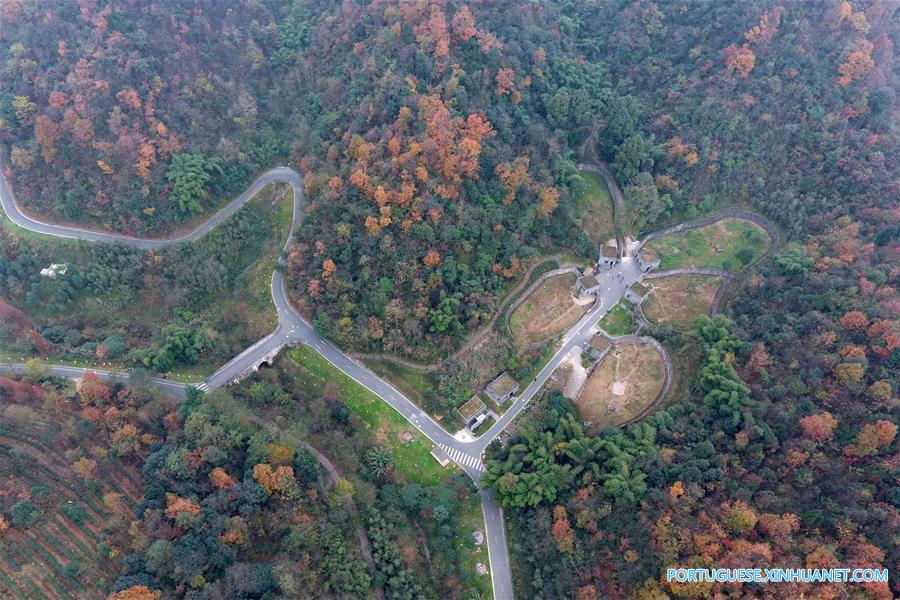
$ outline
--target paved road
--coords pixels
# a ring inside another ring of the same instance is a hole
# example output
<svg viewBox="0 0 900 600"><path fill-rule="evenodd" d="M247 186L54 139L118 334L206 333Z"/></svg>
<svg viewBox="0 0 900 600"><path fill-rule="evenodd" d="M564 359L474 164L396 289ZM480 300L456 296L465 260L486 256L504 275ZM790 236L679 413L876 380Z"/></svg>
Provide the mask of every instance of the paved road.
<svg viewBox="0 0 900 600"><path fill-rule="evenodd" d="M296 201L302 201L302 183L299 173L287 167L278 167L263 174L244 192L235 198L201 225L186 234L176 237L161 239L141 238L62 225L56 225L44 222L24 214L21 210L1 169L0 172L0 204L11 221L24 229L57 237L97 242L106 242L121 243L145 249L157 248L182 242L194 241L202 237L216 226L226 220L265 186L274 182L288 182L294 187Z"/></svg>
<svg viewBox="0 0 900 600"><path fill-rule="evenodd" d="M598 300L563 337L561 346L537 376L515 400L510 409L506 411L490 430L471 444L479 448L478 453L481 454L489 443L506 428L527 405L574 347L586 348L594 334L598 332L597 322L623 297L628 286L640 279L642 274L632 258L627 256L621 263L610 270L595 274L601 285Z"/></svg>
<svg viewBox="0 0 900 600"><path fill-rule="evenodd" d="M99 369L57 365L49 367L55 376L73 379L81 378L88 372L97 374L101 380L108 382L120 382L125 383L129 381L130 377L129 373ZM160 378L148 378L150 384L163 390L170 395L179 399L184 399L187 385L181 383ZM10 370L15 372L24 373L26 368L25 363L12 363L0 362L0 372Z"/></svg>
<svg viewBox="0 0 900 600"><path fill-rule="evenodd" d="M525 408L570 350L576 346L586 347L597 328L596 322L622 298L628 286L642 276L632 259L627 257L618 266L597 276L603 283L598 302L564 335L562 345L547 364L502 417L486 434L475 440L463 441L454 437L398 390L319 335L292 307L285 293L282 269L275 269L271 281L271 291L279 319L275 330L223 366L197 387L206 391L225 386L241 377L286 345L304 344L314 349L337 368L384 400L431 441L443 449L478 485L484 514L492 583L496 600L512 600L513 592L502 510L494 500L492 491L481 488L480 480L485 468L480 459L486 446ZM1 171L0 174L0 204L14 223L29 230L59 237L74 238L95 242L118 242L145 249L198 239L235 212L264 186L275 181L291 184L294 198L293 232L302 220L305 202L302 181L298 173L287 167L280 167L264 173L248 189L202 225L185 235L169 239L145 239L45 223L22 214ZM106 379L128 380L128 374L64 366L51 367L55 375L73 378L79 377L91 370ZM180 398L185 394L185 385L161 379L152 379L151 383ZM0 365L20 370L23 365Z"/></svg>

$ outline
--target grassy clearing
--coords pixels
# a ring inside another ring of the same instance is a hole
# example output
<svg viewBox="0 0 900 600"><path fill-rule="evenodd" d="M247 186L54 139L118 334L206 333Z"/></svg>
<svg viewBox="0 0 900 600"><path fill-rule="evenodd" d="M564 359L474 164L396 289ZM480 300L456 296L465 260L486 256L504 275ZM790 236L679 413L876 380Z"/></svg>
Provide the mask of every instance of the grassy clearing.
<svg viewBox="0 0 900 600"><path fill-rule="evenodd" d="M586 188L582 193L573 195L573 199L579 214L577 222L592 241L601 244L615 236L614 227L612 198L606 183L600 175L590 171L583 170L578 172L585 182Z"/></svg>
<svg viewBox="0 0 900 600"><path fill-rule="evenodd" d="M12 222L4 212L0 212L0 228L4 229L10 234L16 237L35 240L46 241L51 241L63 245L72 245L77 243L76 239L60 238L44 234L33 232L17 225Z"/></svg>
<svg viewBox="0 0 900 600"><path fill-rule="evenodd" d="M665 373L663 361L653 347L639 344L625 344L614 348L592 372L575 402L582 420L590 421L596 429L605 426L617 426L640 414L656 397L664 383Z"/></svg>
<svg viewBox="0 0 900 600"><path fill-rule="evenodd" d="M487 545L486 541L479 546L474 545L473 533L477 530L485 533L485 525L479 497L477 493L472 493L467 496L464 501L458 504L456 517L458 526L458 533L456 541L456 549L460 559L461 576L464 587L475 587L480 594L479 598L486 600L493 598L492 589L492 583L490 573L486 575L478 575L476 569L476 563L482 563L490 569Z"/></svg>
<svg viewBox="0 0 900 600"><path fill-rule="evenodd" d="M577 278L571 272L547 278L515 311L510 318L510 328L513 335L517 340L525 344L530 344L549 339L564 331L578 320L589 308L589 304L577 305L571 294Z"/></svg>
<svg viewBox="0 0 900 600"><path fill-rule="evenodd" d="M689 329L700 315L708 315L722 278L696 275L678 275L654 280L649 284L652 289L650 296L642 303L643 311L648 320L657 325L670 324L680 329Z"/></svg>
<svg viewBox="0 0 900 600"><path fill-rule="evenodd" d="M517 394L524 390L537 376L546 365L559 348L559 344L547 344L530 355L530 360L529 360L510 373L515 380L519 382L519 390ZM504 403L504 412L512 405L510 400L508 405Z"/></svg>
<svg viewBox="0 0 900 600"><path fill-rule="evenodd" d="M385 445L391 448L394 456L396 470L408 481L428 485L436 484L443 479L447 472L430 455L432 444L413 427L397 412L379 397L344 374L312 349L306 346L299 346L288 350L288 356L311 376L304 384L320 392L327 381L333 381L339 385L342 399L353 412L373 430L384 434L386 440ZM403 441L400 436L405 432L412 434L412 440L408 442Z"/></svg>
<svg viewBox="0 0 900 600"><path fill-rule="evenodd" d="M435 377L433 373L416 369L385 360L365 360L366 366L381 377L387 380L392 384L408 398L421 407L426 406L426 400L429 396L437 394Z"/></svg>
<svg viewBox="0 0 900 600"><path fill-rule="evenodd" d="M771 242L765 230L754 223L742 219L726 218L711 225L652 240L645 246L656 251L661 261L659 270L663 271L684 267L720 268L735 272L759 258L767 249Z"/></svg>
<svg viewBox="0 0 900 600"><path fill-rule="evenodd" d="M627 301L621 300L598 322L599 326L609 334L614 336L631 334L636 330L636 323L632 307Z"/></svg>

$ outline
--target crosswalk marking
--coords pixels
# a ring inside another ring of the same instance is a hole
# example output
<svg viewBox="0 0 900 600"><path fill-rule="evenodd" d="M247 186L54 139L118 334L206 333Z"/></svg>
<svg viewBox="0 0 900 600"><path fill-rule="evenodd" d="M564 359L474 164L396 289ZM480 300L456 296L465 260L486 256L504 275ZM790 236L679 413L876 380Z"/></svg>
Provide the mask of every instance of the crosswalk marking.
<svg viewBox="0 0 900 600"><path fill-rule="evenodd" d="M206 381L197 385L196 384L196 388L202 391L206 392L210 390L209 385Z"/></svg>
<svg viewBox="0 0 900 600"><path fill-rule="evenodd" d="M446 445L440 443L439 447L453 460L458 463L469 467L479 472L484 472L485 468L480 458L472 456L468 454Z"/></svg>

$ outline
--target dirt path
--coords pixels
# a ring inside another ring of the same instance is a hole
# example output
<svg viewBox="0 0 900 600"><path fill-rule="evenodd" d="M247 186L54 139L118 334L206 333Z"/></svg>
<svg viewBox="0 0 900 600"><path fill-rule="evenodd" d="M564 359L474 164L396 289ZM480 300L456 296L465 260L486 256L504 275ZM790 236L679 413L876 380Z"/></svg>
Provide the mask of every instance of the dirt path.
<svg viewBox="0 0 900 600"><path fill-rule="evenodd" d="M665 271L648 273L644 276L644 280L650 280L663 278L678 275L702 275L729 278L733 277L732 273L723 269L691 267L684 267Z"/></svg>
<svg viewBox="0 0 900 600"><path fill-rule="evenodd" d="M376 573L376 567L372 553L370 541L363 525L359 524L356 528L356 534L360 545L360 549L367 564L370 574L373 579L373 586ZM336 486L342 478L339 471L331 461L314 447L305 441L300 441L301 445L315 456L320 465L325 469L333 486ZM379 587L374 587L376 593L381 600L384 600L384 591ZM356 512L355 502L352 509Z"/></svg>

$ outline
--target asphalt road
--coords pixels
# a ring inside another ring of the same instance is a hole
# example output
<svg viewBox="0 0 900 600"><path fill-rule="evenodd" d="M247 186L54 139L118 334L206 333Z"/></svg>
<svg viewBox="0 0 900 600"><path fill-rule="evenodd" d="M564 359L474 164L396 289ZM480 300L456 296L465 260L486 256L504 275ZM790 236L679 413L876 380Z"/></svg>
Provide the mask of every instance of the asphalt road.
<svg viewBox="0 0 900 600"><path fill-rule="evenodd" d="M297 172L287 167L278 167L263 174L251 184L249 188L195 229L181 236L162 239L141 238L62 225L56 225L44 222L24 214L21 210L1 169L0 172L0 204L11 221L24 229L57 237L95 242L121 243L145 249L152 249L183 242L194 241L202 237L216 226L226 220L267 184L275 182L286 182L291 184L295 192L295 208L298 200L302 202L302 180ZM297 215L295 211L295 224Z"/></svg>
<svg viewBox="0 0 900 600"><path fill-rule="evenodd" d="M579 346L586 348L597 329L596 322L622 298L628 286L641 277L640 271L629 257L611 270L597 274L603 284L598 302L564 335L562 345L538 375L491 429L476 440L458 440L390 384L340 350L321 336L292 307L284 291L284 279L281 269L274 270L271 281L271 291L279 319L275 330L227 363L197 387L205 391L227 386L286 345L305 344L312 348L337 368L384 400L432 442L442 448L478 485L485 519L485 536L488 549L494 597L498 600L512 600L513 591L502 510L494 500L492 492L481 487L480 482L484 469L480 458L486 446L508 426L536 394L572 348ZM116 242L146 249L196 240L233 214L268 183L285 182L291 185L294 197L292 233L302 220L305 203L302 180L297 172L287 167L279 167L263 174L249 188L203 224L185 235L169 239L145 239L45 223L24 215L20 210L0 170L0 204L14 223L28 230L58 237L79 239L94 242ZM106 379L128 380L128 374L56 365L52 369L55 375L72 378L81 377L88 370ZM150 383L181 399L185 394L185 384L155 378ZM23 369L23 364L0 364L0 368Z"/></svg>
<svg viewBox="0 0 900 600"><path fill-rule="evenodd" d="M640 279L642 274L639 268L631 257L626 257L621 263L610 270L594 274L601 284L597 302L564 334L561 346L537 376L515 400L512 405L486 433L472 443L480 455L491 441L505 429L527 405L573 348L577 346L586 349L592 337L598 330L597 322L623 298L628 287Z"/></svg>
<svg viewBox="0 0 900 600"><path fill-rule="evenodd" d="M57 365L49 366L54 376L72 379L82 378L88 372L96 374L103 382L118 382L127 383L130 379L129 373L91 368L86 368ZM179 399L184 399L186 386L185 384L160 378L149 378L148 381L152 386L160 388L170 395ZM0 362L0 372L9 370L24 374L26 367L25 363L10 363Z"/></svg>

